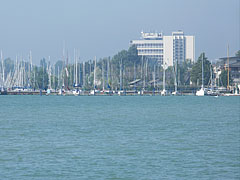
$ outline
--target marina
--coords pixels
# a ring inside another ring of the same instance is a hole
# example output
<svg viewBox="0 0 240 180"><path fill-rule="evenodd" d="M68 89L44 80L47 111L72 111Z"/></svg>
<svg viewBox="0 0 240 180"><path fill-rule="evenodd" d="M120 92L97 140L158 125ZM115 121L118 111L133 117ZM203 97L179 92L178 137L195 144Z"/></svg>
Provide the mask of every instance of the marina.
<svg viewBox="0 0 240 180"><path fill-rule="evenodd" d="M176 180L240 180L240 49L239 42L240 0L222 1L215 0L207 1L172 0L168 1L159 0L143 1L135 0L101 1L97 0L87 1L70 0L66 1L54 1L44 0L38 1L22 0L1 1L0 16L0 180Z"/></svg>
<svg viewBox="0 0 240 180"><path fill-rule="evenodd" d="M29 91L25 90L27 91L7 91L1 92L0 90L0 95L38 95L57 96L55 95L60 96L195 96L197 95L193 92L189 91L179 92L176 94L173 92L174 93L169 93L161 91L122 91L120 92L121 91L114 92L116 91L108 91L104 92L96 91L95 93L91 93L94 91L78 91L78 93L76 93L73 91L68 91L60 93L58 92L60 91L52 91L48 93L47 91ZM234 93L230 93L225 91L221 93L219 92L215 94L214 93L206 94L204 95L215 96L240 96L240 94Z"/></svg>

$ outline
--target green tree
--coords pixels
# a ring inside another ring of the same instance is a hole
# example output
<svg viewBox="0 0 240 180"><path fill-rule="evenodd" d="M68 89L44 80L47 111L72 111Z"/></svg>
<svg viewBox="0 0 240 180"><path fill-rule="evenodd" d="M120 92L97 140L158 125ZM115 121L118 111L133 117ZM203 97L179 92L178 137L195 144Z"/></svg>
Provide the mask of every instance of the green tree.
<svg viewBox="0 0 240 180"><path fill-rule="evenodd" d="M240 50L238 50L235 55L236 57L240 57Z"/></svg>
<svg viewBox="0 0 240 180"><path fill-rule="evenodd" d="M48 75L46 71L47 70L41 67L39 68L36 67L35 70L35 79L36 87L40 88L41 89L47 89L48 81Z"/></svg>
<svg viewBox="0 0 240 180"><path fill-rule="evenodd" d="M207 85L209 81L210 77L210 67L211 63L208 61L206 55L205 57L205 53L202 53L198 59L198 60L193 66L191 72L191 80L195 85L199 84L197 85L202 85L202 60L203 58L204 70L204 85Z"/></svg>
<svg viewBox="0 0 240 180"><path fill-rule="evenodd" d="M12 73L14 69L14 61L9 58L8 58L4 60L4 63L5 75L11 71Z"/></svg>
<svg viewBox="0 0 240 180"><path fill-rule="evenodd" d="M181 63L180 63L178 67L178 74L179 78L178 76L179 82L180 84L178 85L189 85L190 83L190 76L192 65L191 61L185 61Z"/></svg>
<svg viewBox="0 0 240 180"><path fill-rule="evenodd" d="M228 70L222 70L221 74L220 75L220 85L225 86L223 87L227 87L228 81ZM229 75L229 84L231 85L233 81L231 77L231 76L230 72L231 74L231 70L229 73L230 77Z"/></svg>

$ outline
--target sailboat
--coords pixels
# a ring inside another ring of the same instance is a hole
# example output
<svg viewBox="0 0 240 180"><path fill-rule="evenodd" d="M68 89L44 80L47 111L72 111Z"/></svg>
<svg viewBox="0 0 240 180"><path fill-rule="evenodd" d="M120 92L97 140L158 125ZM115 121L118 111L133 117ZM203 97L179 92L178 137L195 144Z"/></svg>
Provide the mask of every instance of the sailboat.
<svg viewBox="0 0 240 180"><path fill-rule="evenodd" d="M1 95L6 95L7 94L7 90L6 87L7 89L6 83L7 85L7 80L8 78L5 79L5 68L3 56L2 49L1 52L1 56L2 70L2 86L0 92Z"/></svg>
<svg viewBox="0 0 240 180"><path fill-rule="evenodd" d="M48 82L49 80L48 85L48 87L46 95L50 95L52 91L52 89L51 85L52 87L51 82L51 75L52 77L51 72L50 58L50 55L49 58L49 64L47 66Z"/></svg>
<svg viewBox="0 0 240 180"><path fill-rule="evenodd" d="M119 81L120 84L120 88L118 92L118 95L122 95L123 94L122 85L122 70L123 72L122 64L122 60L121 58L120 67L120 83Z"/></svg>
<svg viewBox="0 0 240 180"><path fill-rule="evenodd" d="M64 79L64 73L65 69L64 71L65 59L65 43L64 45L63 51L62 62L62 68L61 75L62 85L59 90L58 95L65 95L65 89L64 91L65 86Z"/></svg>
<svg viewBox="0 0 240 180"><path fill-rule="evenodd" d="M177 72L177 66L178 64L176 59L175 62L175 70L174 68L175 74L175 83L174 81L175 87L175 91L171 93L173 94L171 95L178 95L179 94L177 90L177 84L178 86L177 79L178 70Z"/></svg>
<svg viewBox="0 0 240 180"><path fill-rule="evenodd" d="M78 61L77 63L78 54L77 56L74 48L74 52L75 66L75 75L74 73L75 77L74 80L75 78L75 84L74 85L75 89L72 91L73 95L77 96L80 95L80 92L78 88L79 87L78 82Z"/></svg>
<svg viewBox="0 0 240 180"><path fill-rule="evenodd" d="M211 85L210 83L210 88L208 88L206 95L211 96L219 96L220 94L218 89L213 87L213 78L212 65L210 65L210 79Z"/></svg>
<svg viewBox="0 0 240 180"><path fill-rule="evenodd" d="M196 96L204 96L205 95L204 84L204 68L203 63L204 59L202 54L202 84L201 89L196 92Z"/></svg>
<svg viewBox="0 0 240 180"><path fill-rule="evenodd" d="M1 94L4 92L4 88L5 78L4 79L5 75L4 68L4 63L2 49L1 51L1 55L2 69L2 81Z"/></svg>
<svg viewBox="0 0 240 180"><path fill-rule="evenodd" d="M94 78L93 82L94 88L93 86L94 89L90 91L90 95L95 95L96 92L100 92L96 90L96 67L97 67L96 63L97 59L96 61L96 57L95 55L94 68Z"/></svg>
<svg viewBox="0 0 240 180"><path fill-rule="evenodd" d="M161 91L161 95L164 96L168 95L167 94L167 92L165 86L165 78L166 80L165 75L165 71L167 66L165 62L163 62L163 90Z"/></svg>

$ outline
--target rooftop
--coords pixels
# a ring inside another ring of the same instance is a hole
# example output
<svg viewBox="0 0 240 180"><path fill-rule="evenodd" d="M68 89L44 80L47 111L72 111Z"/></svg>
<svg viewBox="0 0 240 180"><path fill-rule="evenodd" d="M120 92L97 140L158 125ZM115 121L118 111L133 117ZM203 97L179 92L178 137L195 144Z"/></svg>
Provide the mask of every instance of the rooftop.
<svg viewBox="0 0 240 180"><path fill-rule="evenodd" d="M162 33L157 33L145 32L141 32L142 38L146 40L158 40L162 39L163 36Z"/></svg>

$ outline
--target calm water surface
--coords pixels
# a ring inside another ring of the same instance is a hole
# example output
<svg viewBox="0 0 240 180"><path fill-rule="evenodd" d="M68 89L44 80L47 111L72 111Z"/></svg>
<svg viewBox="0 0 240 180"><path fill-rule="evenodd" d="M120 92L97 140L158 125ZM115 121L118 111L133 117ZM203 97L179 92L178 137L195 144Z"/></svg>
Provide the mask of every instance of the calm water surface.
<svg viewBox="0 0 240 180"><path fill-rule="evenodd" d="M240 97L170 97L150 96L142 97L138 96L126 97L94 97L26 96L0 96L0 179L20 179L24 180L41 179L51 179L55 180L64 179L70 180L81 179L180 179L240 179Z"/></svg>

